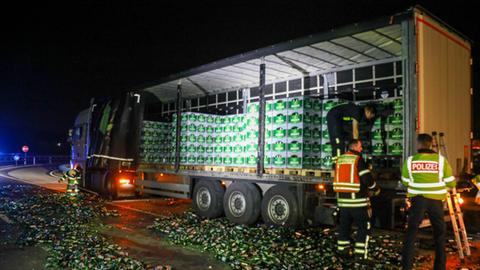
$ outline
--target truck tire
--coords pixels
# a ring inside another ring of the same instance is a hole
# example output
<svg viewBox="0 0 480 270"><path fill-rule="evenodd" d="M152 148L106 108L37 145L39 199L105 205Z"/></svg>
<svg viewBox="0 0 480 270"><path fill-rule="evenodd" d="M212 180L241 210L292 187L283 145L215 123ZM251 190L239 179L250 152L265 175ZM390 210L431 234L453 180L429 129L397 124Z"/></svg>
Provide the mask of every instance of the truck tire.
<svg viewBox="0 0 480 270"><path fill-rule="evenodd" d="M262 216L264 222L268 225L280 226L293 227L293 228L297 226L299 221L298 212L298 203L295 194L291 191L287 185L276 185L268 189L263 198L261 206Z"/></svg>
<svg viewBox="0 0 480 270"><path fill-rule="evenodd" d="M226 216L231 222L239 224L250 225L254 224L258 219L260 215L261 194L259 189L254 184L246 182L235 182L229 185L225 194L223 203L225 211Z"/></svg>
<svg viewBox="0 0 480 270"><path fill-rule="evenodd" d="M215 218L219 217L223 215L223 206L222 204L225 191L221 185L219 181L213 180L201 180L195 185L193 193L192 201L193 207L195 211L199 216L207 218Z"/></svg>
<svg viewBox="0 0 480 270"><path fill-rule="evenodd" d="M117 186L115 182L115 178L113 174L108 173L108 174L105 175L105 194L109 200L114 200L118 199L118 195Z"/></svg>

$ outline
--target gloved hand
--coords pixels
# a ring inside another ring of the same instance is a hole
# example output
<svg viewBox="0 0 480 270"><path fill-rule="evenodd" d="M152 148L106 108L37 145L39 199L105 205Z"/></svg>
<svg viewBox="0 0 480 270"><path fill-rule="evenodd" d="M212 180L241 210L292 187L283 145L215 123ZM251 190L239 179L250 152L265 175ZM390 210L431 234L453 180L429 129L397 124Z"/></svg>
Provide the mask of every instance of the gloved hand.
<svg viewBox="0 0 480 270"><path fill-rule="evenodd" d="M411 200L408 196L405 200L406 210L408 210L411 206Z"/></svg>
<svg viewBox="0 0 480 270"><path fill-rule="evenodd" d="M377 196L379 195L381 191L380 186L379 188L377 184L377 187L375 189L371 190L368 191L369 198L370 197Z"/></svg>

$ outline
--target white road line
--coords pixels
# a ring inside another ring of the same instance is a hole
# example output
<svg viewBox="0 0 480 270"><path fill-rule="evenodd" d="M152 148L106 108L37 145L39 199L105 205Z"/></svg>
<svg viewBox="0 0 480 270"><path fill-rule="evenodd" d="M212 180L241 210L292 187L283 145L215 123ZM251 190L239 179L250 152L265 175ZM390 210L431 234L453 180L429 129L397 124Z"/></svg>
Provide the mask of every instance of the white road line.
<svg viewBox="0 0 480 270"><path fill-rule="evenodd" d="M59 177L52 174L56 171L54 170L53 170L48 173L48 174L53 177L56 178L57 178Z"/></svg>
<svg viewBox="0 0 480 270"><path fill-rule="evenodd" d="M0 219L7 223L8 224L12 224L15 223L8 218L8 217L3 214L0 213Z"/></svg>

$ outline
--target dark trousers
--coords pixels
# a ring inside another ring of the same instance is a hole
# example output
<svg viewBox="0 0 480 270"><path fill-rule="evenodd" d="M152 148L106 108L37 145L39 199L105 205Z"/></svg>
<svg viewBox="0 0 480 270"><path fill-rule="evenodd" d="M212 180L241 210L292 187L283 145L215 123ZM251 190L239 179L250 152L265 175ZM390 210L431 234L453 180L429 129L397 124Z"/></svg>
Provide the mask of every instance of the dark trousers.
<svg viewBox="0 0 480 270"><path fill-rule="evenodd" d="M402 265L403 269L412 269L414 256L414 244L416 239L418 228L424 216L425 212L428 213L429 218L433 228L435 247L435 254L434 269L437 270L446 269L445 241L446 229L444 218L443 202L439 200L428 199L422 196L416 196L411 199L411 206L408 215L408 225L405 237L402 253Z"/></svg>
<svg viewBox="0 0 480 270"><path fill-rule="evenodd" d="M356 255L367 256L368 240L368 236L370 228L369 220L370 216L368 207L361 207L353 208L340 207L339 218L338 232L339 234L338 239L340 243L343 241L350 241L352 224L358 228L357 234L355 240L355 251Z"/></svg>
<svg viewBox="0 0 480 270"><path fill-rule="evenodd" d="M345 151L345 137L343 134L343 121L339 120L334 117L331 117L327 116L327 124L329 135L330 143L332 147L332 158L340 155L344 153Z"/></svg>

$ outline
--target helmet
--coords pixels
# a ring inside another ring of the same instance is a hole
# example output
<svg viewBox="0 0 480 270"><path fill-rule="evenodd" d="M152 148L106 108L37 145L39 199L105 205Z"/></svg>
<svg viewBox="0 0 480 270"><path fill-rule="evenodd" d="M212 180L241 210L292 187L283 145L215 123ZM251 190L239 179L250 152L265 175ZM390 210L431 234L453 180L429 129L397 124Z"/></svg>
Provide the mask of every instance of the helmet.
<svg viewBox="0 0 480 270"><path fill-rule="evenodd" d="M75 169L71 169L66 173L70 176L76 176L77 174L77 170Z"/></svg>

